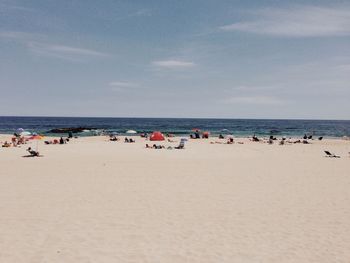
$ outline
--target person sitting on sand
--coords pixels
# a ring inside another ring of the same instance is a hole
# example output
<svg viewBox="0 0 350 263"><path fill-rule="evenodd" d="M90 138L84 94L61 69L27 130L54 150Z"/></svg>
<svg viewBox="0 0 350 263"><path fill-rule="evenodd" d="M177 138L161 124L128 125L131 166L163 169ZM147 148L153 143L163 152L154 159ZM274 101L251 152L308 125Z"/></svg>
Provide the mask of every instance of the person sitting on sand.
<svg viewBox="0 0 350 263"><path fill-rule="evenodd" d="M60 144L64 144L65 142L62 136L59 141Z"/></svg>
<svg viewBox="0 0 350 263"><path fill-rule="evenodd" d="M6 141L5 141L3 145L2 146L2 147L6 147L6 148L11 146L11 144Z"/></svg>
<svg viewBox="0 0 350 263"><path fill-rule="evenodd" d="M120 139L115 136L111 136L110 139L110 141L117 141Z"/></svg>
<svg viewBox="0 0 350 263"><path fill-rule="evenodd" d="M231 136L229 139L228 137L227 144L233 144L234 142L234 140Z"/></svg>
<svg viewBox="0 0 350 263"><path fill-rule="evenodd" d="M260 141L255 134L254 134L252 138L252 141L257 142L259 142Z"/></svg>
<svg viewBox="0 0 350 263"><path fill-rule="evenodd" d="M129 143L129 140L126 136L124 140L125 143Z"/></svg>
<svg viewBox="0 0 350 263"><path fill-rule="evenodd" d="M19 136L18 143L19 144L25 144L26 142L26 141L25 137L21 136L20 138Z"/></svg>
<svg viewBox="0 0 350 263"><path fill-rule="evenodd" d="M27 150L30 154L30 155L34 157L35 156L39 157L39 152L34 150L33 151L31 147L30 146Z"/></svg>

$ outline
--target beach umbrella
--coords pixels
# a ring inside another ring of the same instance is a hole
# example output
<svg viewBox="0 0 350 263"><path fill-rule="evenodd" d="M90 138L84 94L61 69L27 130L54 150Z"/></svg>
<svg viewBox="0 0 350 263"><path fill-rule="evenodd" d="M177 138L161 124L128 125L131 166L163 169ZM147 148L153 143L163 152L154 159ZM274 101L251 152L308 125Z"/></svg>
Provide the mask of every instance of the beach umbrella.
<svg viewBox="0 0 350 263"><path fill-rule="evenodd" d="M17 134L19 134L25 131L24 130L23 128L18 128L16 131Z"/></svg>
<svg viewBox="0 0 350 263"><path fill-rule="evenodd" d="M27 131L24 131L18 134L21 136L27 136L31 135L31 132Z"/></svg>
<svg viewBox="0 0 350 263"><path fill-rule="evenodd" d="M137 131L133 130L129 130L125 132L128 134L137 134Z"/></svg>
<svg viewBox="0 0 350 263"><path fill-rule="evenodd" d="M42 140L44 137L45 136L37 135L38 134L34 135L28 138L30 140Z"/></svg>

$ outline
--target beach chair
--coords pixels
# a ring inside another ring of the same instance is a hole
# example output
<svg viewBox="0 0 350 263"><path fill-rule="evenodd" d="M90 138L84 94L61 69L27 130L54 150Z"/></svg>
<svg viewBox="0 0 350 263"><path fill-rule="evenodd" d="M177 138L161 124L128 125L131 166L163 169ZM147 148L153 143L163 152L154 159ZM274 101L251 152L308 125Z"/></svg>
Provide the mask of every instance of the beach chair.
<svg viewBox="0 0 350 263"><path fill-rule="evenodd" d="M338 156L329 152L330 151L323 151L326 153L326 157L340 158L340 156Z"/></svg>
<svg viewBox="0 0 350 263"><path fill-rule="evenodd" d="M185 147L185 142L184 141L180 141L179 145L176 147L174 148L177 149L184 149Z"/></svg>

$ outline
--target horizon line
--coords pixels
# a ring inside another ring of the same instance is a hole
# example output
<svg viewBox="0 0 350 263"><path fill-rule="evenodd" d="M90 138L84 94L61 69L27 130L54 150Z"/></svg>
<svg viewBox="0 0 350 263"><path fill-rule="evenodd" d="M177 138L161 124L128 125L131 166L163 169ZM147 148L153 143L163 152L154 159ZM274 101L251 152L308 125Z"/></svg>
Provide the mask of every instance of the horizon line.
<svg viewBox="0 0 350 263"><path fill-rule="evenodd" d="M218 117L147 117L143 116L143 117L138 116L130 117L124 117L98 116L45 116L25 115L21 116L15 115L0 115L0 118L4 117L25 118L95 118L116 119L202 119L213 120L217 119L226 120L290 120L311 121L350 121L350 119L323 119L301 118L253 118L245 117L247 118L241 117L232 118Z"/></svg>

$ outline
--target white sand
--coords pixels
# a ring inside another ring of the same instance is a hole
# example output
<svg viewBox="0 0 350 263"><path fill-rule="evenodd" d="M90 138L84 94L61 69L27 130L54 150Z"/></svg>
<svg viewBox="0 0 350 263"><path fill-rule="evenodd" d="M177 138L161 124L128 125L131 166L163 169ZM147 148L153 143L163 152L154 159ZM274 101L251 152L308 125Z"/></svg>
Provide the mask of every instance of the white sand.
<svg viewBox="0 0 350 263"><path fill-rule="evenodd" d="M243 262L350 262L350 141L337 140L313 141L313 145L270 145L245 141L243 145L208 144L210 140L190 141L184 150L159 150L145 149L143 140L137 138L137 143L109 142L103 137L77 139L66 145L44 145L40 141L39 150L45 156L40 158L22 158L26 148L0 148L0 262L8 263L35 262L160 262L222 263ZM339 159L324 157L323 149L342 155ZM0 136L1 141L9 137Z"/></svg>

